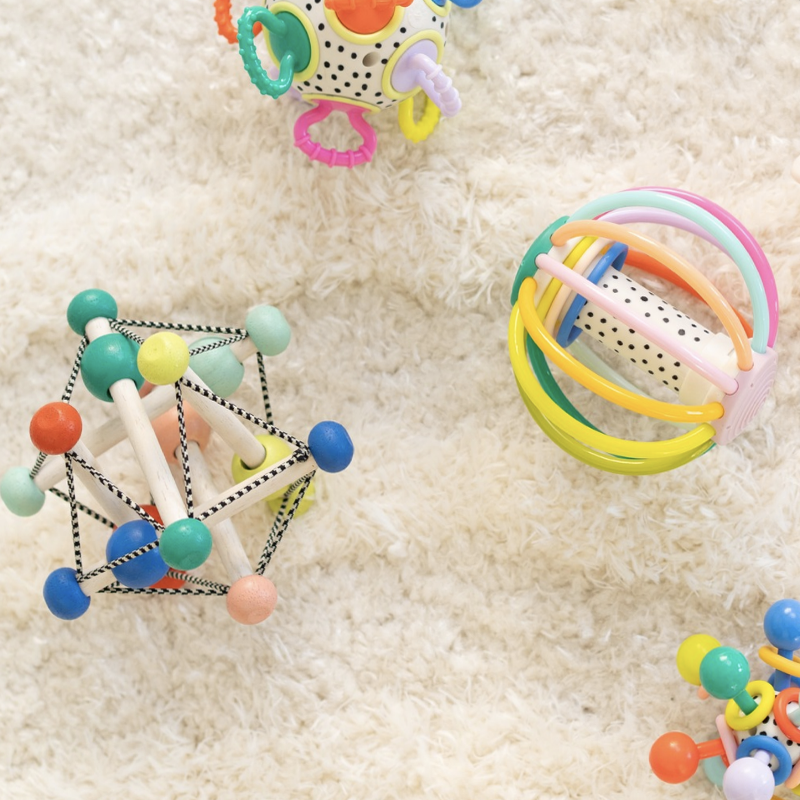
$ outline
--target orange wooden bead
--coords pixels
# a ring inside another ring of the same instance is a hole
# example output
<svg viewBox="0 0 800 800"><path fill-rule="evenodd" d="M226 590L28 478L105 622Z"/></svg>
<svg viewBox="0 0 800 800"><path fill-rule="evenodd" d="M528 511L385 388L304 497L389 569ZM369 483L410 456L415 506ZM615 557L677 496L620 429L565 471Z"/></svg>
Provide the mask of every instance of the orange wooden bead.
<svg viewBox="0 0 800 800"><path fill-rule="evenodd" d="M41 407L34 415L30 424L30 438L36 448L49 455L57 455L66 453L73 449L80 438L82 430L82 422L79 412L70 404L63 402L54 402Z"/></svg>

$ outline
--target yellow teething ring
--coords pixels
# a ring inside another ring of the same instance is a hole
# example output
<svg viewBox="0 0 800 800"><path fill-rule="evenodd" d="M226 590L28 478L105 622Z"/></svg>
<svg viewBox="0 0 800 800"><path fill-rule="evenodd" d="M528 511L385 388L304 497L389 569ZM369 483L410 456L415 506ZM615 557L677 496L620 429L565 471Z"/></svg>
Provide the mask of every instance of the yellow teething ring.
<svg viewBox="0 0 800 800"><path fill-rule="evenodd" d="M771 684L765 681L754 681L747 684L745 691L752 697L760 696L761 699L755 710L745 715L741 715L741 710L733 699L729 700L725 712L725 721L732 730L743 731L751 729L762 723L770 713L773 707L775 698L775 691Z"/></svg>
<svg viewBox="0 0 800 800"><path fill-rule="evenodd" d="M440 118L440 109L426 96L423 114L418 123L414 118L414 96L401 100L398 106L398 120L399 126L405 137L414 143L418 143L428 138L437 126Z"/></svg>
<svg viewBox="0 0 800 800"><path fill-rule="evenodd" d="M776 648L771 646L764 646L759 649L759 657L768 665L779 671L792 676L800 678L800 662L797 657L791 660L779 655Z"/></svg>

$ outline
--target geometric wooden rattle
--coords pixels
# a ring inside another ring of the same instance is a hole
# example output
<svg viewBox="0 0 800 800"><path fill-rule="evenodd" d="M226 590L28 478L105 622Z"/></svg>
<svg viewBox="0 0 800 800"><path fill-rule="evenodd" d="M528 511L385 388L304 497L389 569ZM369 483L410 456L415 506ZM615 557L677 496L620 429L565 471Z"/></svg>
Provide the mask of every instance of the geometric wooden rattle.
<svg viewBox="0 0 800 800"><path fill-rule="evenodd" d="M765 616L764 630L771 645L760 648L759 657L774 670L768 680L750 681L750 670L746 658L738 650L720 646L718 641L707 635L690 636L678 649L677 664L681 676L691 684L702 687L701 697L711 696L728 701L725 712L716 718L718 738L697 744L687 735L677 732L665 733L651 747L650 764L657 777L668 783L680 783L691 778L701 761L710 780L723 788L726 800L770 800L777 785L782 784L800 795L800 662L793 653L800 648L800 603L793 600L781 600L772 605Z"/></svg>
<svg viewBox="0 0 800 800"><path fill-rule="evenodd" d="M451 6L475 7L481 0L323 0L267 0L266 5L246 8L235 29L231 19L231 0L214 0L218 31L231 43L239 42L239 52L252 82L262 94L277 98L288 92L314 105L301 116L294 127L295 145L311 159L333 166L353 167L371 161L377 145L377 135L365 116L398 103L400 128L407 138L417 143L430 136L442 116L454 116L462 107L458 93L441 67ZM344 151L324 147L312 140L308 129L335 112L343 113L362 142L357 149ZM264 58L273 65L265 70L253 37L262 30L264 34ZM414 118L414 96L424 92L425 108L419 123Z"/></svg>
<svg viewBox="0 0 800 800"><path fill-rule="evenodd" d="M20 466L9 471L0 484L0 496L12 512L25 517L40 510L48 490L70 503L75 568L58 568L45 580L44 597L50 612L63 619L76 619L88 610L93 593L225 595L229 614L239 623L255 624L269 617L277 600L276 588L263 573L292 519L313 500L315 470L338 472L349 466L354 449L346 430L336 422L322 422L313 427L306 443L274 426L263 358L281 353L290 341L290 329L279 309L263 305L249 311L244 329L118 319L116 301L105 291L91 289L78 294L66 312L69 325L81 338L74 365L60 401L45 405L33 415L29 435L40 453L32 470ZM96 458L124 439L129 440L149 492L151 504L134 500L98 468ZM264 499L276 515L257 565L254 570L232 521L235 514ZM89 432L71 398L79 375L91 396L114 404L117 416ZM263 418L227 400L243 381L245 360L257 356L264 406ZM219 492L204 453L212 431L233 451L233 485ZM79 511L110 528L103 562L85 569ZM214 549L229 578L230 586L205 579L192 572L204 563ZM77 499L76 475L99 508L98 512ZM178 333L206 334L189 344ZM130 329L157 329L145 339ZM66 492L55 487L66 478Z"/></svg>
<svg viewBox="0 0 800 800"><path fill-rule="evenodd" d="M621 192L591 202L571 216L556 221L538 237L521 263L513 285L509 340L510 356L519 391L531 415L551 439L579 460L611 472L643 475L667 470L689 462L717 444L728 443L750 423L769 394L776 372L774 345L779 320L775 280L766 257L754 238L733 216L719 206L690 192L656 187ZM713 283L682 256L629 225L642 222L682 229L703 238L729 257L742 274L753 308L752 328L730 304ZM633 441L606 434L593 425L572 404L553 377L548 360L586 388L621 408L674 424L693 426L679 436L659 441ZM718 316L720 330L713 332L633 279L630 268L653 274L690 292ZM657 400L625 379L577 338L585 335L676 394L679 403Z"/></svg>

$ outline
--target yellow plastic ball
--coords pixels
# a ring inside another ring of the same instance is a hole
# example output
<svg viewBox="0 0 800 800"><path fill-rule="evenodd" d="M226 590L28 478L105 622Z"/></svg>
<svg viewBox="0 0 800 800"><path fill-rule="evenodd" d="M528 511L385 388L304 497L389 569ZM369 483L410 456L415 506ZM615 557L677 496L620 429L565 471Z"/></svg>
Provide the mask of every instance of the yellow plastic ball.
<svg viewBox="0 0 800 800"><path fill-rule="evenodd" d="M231 469L234 481L238 483L252 477L261 471L290 456L294 450L288 443L279 437L268 435L259 435L255 437L265 446L266 456L264 462L256 468L248 469L238 456L234 456ZM295 514L297 516L306 512L313 504L315 497L315 482L313 478L301 501ZM282 489L266 497L266 500L272 511L278 513L286 491ZM287 511L300 491L296 488L289 496Z"/></svg>
<svg viewBox="0 0 800 800"><path fill-rule="evenodd" d="M189 364L190 355L188 346L179 335L169 332L158 332L147 338L139 349L137 360L137 366L145 380L155 385L165 385L177 382L184 374Z"/></svg>
<svg viewBox="0 0 800 800"><path fill-rule="evenodd" d="M720 642L710 635L704 634L697 634L689 637L680 645L676 658L678 670L682 678L691 684L697 686L701 686L700 673L700 666L703 659L710 651L720 646Z"/></svg>

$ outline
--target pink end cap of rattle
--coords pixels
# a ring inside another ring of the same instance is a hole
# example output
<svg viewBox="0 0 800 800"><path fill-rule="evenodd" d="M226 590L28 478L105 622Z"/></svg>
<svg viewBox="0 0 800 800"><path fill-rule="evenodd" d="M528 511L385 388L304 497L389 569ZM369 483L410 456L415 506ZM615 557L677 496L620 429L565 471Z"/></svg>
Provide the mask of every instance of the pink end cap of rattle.
<svg viewBox="0 0 800 800"><path fill-rule="evenodd" d="M241 624L252 625L264 621L273 611L277 602L277 591L273 583L265 577L260 575L248 575L237 580L231 587L227 596L227 606L228 612L233 619Z"/></svg>
<svg viewBox="0 0 800 800"><path fill-rule="evenodd" d="M713 439L717 444L727 444L747 427L759 411L769 394L775 379L777 368L777 356L774 350L768 348L765 354L753 353L754 365L749 371L740 371L736 376L738 388L734 394L725 396L721 401L724 411L722 418L711 423L715 429L716 433Z"/></svg>

